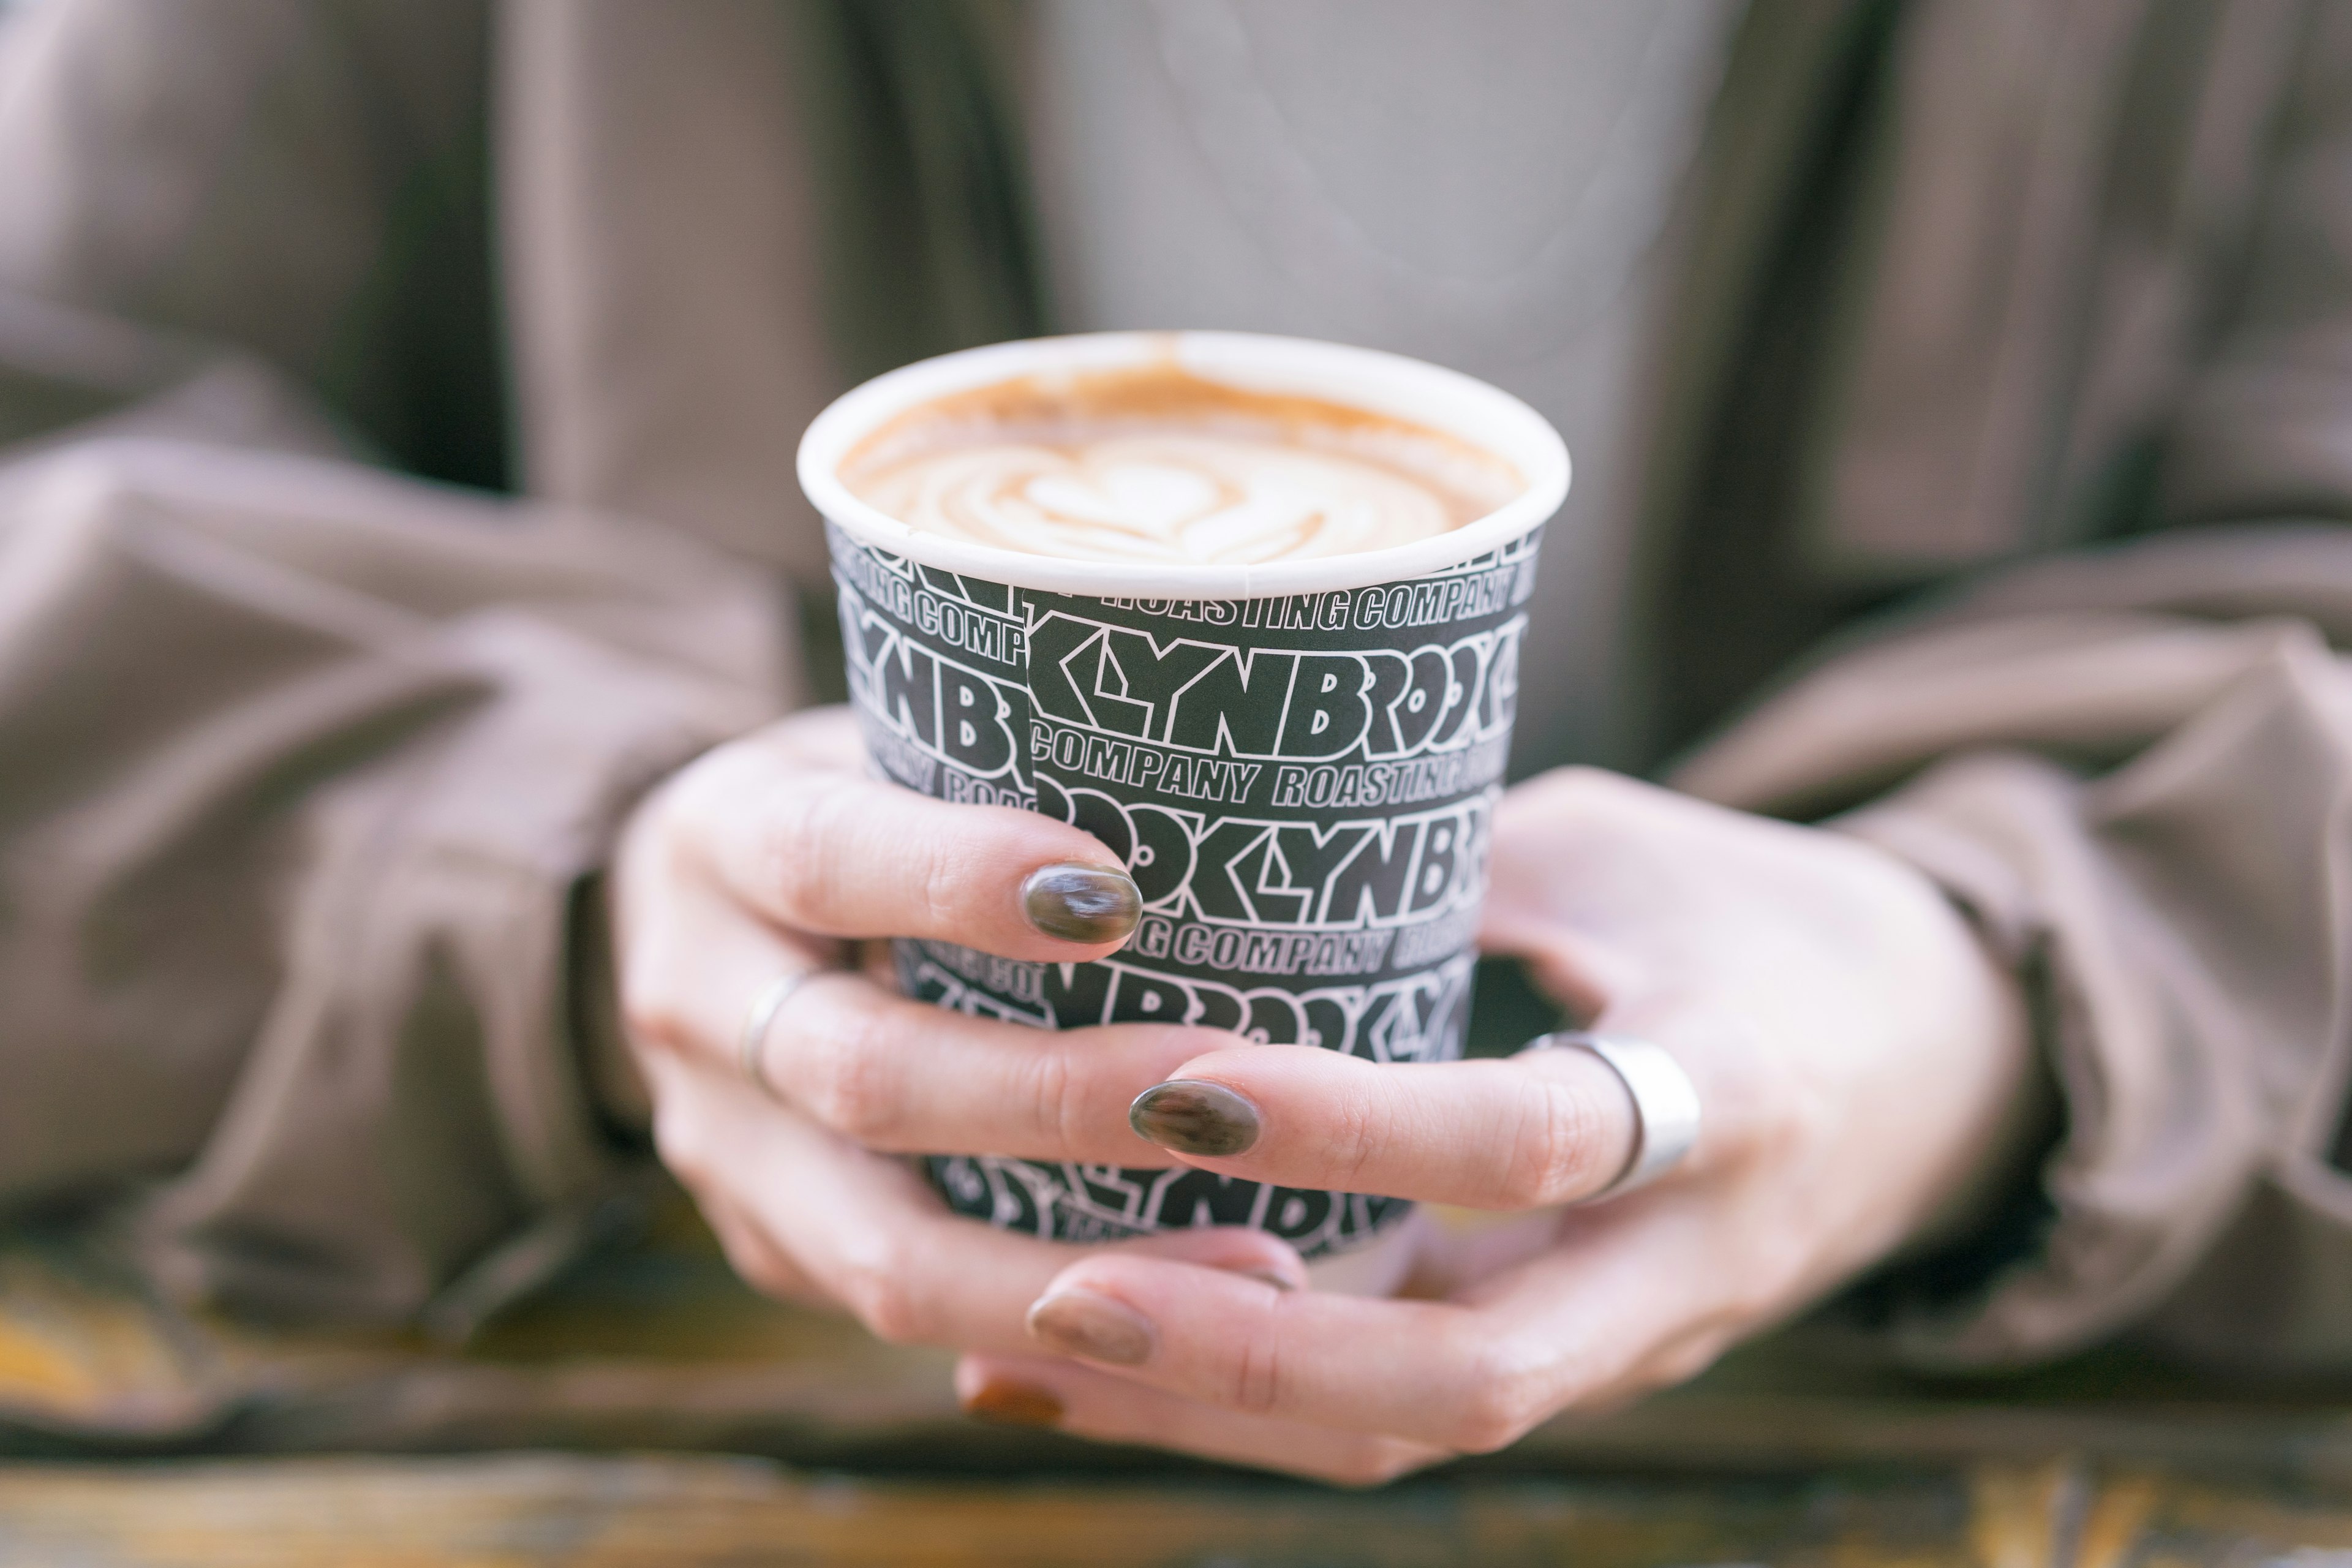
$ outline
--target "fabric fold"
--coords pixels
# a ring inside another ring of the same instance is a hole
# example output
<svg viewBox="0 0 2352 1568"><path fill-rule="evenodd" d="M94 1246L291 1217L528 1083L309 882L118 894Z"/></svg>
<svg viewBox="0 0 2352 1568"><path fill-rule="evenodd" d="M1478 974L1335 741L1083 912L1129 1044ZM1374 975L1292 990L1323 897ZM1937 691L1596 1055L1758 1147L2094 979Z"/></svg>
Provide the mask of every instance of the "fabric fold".
<svg viewBox="0 0 2352 1568"><path fill-rule="evenodd" d="M2056 1215L2042 1244L1958 1300L1914 1294L1889 1327L1899 1353L1925 1366L1998 1365L2066 1352L2133 1325L2198 1354L2252 1354L2241 1324L2250 1305L2348 1276L2352 1249L2333 1152L2342 1122L2352 964L2352 669L2302 614L2352 586L2352 542L2301 552L2301 574L2243 619L2217 624L2165 606L2190 559L2215 542L2189 534L2111 554L2097 580L2099 606L2064 618L2033 567L1943 617L1827 661L1690 763L1680 782L1722 804L1810 818L1886 791L1827 823L1880 846L1925 872L1970 913L1998 959L2032 982L2041 1039L2063 1093L2067 1130L2042 1176ZM2352 1355L2352 1331L2299 1319L2296 1332L2259 1354L2322 1364ZM2296 1246L2249 1249L2242 1227L2285 1225ZM2258 557L2264 535L2245 530L2231 538Z"/></svg>
<svg viewBox="0 0 2352 1568"><path fill-rule="evenodd" d="M130 1227L144 1263L183 1296L257 1310L401 1320L447 1278L542 1211L582 1197L616 1171L582 1082L565 981L572 898L639 793L697 752L781 710L772 584L682 542L573 512L502 503L313 459L168 442L83 442L0 477L0 755L40 760L0 790L0 984L13 1008L4 1048L20 1089L0 1113L0 1204L50 1201L132 1171L160 1179Z"/></svg>

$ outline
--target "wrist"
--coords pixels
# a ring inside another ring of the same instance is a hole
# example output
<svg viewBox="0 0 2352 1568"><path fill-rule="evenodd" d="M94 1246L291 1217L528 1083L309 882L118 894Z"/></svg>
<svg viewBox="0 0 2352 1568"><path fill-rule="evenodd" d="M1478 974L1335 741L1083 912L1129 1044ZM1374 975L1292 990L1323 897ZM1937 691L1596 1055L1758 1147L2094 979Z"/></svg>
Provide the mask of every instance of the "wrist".
<svg viewBox="0 0 2352 1568"><path fill-rule="evenodd" d="M2040 1169L2054 1140L2063 1103L2054 1076L2034 1037L2023 986L2013 969L1990 946L1975 921L1938 889L1937 895L1949 913L1957 939L1964 944L1976 1005L1967 1010L1975 1021L1969 1055L1979 1069L1979 1110L1958 1143L1965 1154L1933 1204L1895 1255L1898 1261L1953 1248L1988 1231L2041 1182Z"/></svg>

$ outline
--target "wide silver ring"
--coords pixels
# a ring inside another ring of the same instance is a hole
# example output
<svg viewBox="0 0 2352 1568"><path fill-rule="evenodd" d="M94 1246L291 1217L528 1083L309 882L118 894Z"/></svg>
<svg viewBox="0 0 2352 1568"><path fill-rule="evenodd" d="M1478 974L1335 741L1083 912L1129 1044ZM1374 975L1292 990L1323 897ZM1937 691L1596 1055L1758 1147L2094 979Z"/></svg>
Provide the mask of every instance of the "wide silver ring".
<svg viewBox="0 0 2352 1568"><path fill-rule="evenodd" d="M1671 1054L1654 1044L1636 1038L1570 1031L1547 1035L1530 1043L1527 1049L1573 1048L1584 1050L1608 1066L1625 1087L1635 1111L1635 1144L1623 1168L1607 1186L1581 1201L1589 1203L1619 1196L1650 1184L1684 1160L1696 1142L1701 1119L1700 1102L1692 1080Z"/></svg>
<svg viewBox="0 0 2352 1568"><path fill-rule="evenodd" d="M764 1072L765 1041L783 1006L795 993L814 976L835 972L822 965L780 974L761 991L750 1009L739 1046L739 1065L743 1074L772 1098L782 1098Z"/></svg>

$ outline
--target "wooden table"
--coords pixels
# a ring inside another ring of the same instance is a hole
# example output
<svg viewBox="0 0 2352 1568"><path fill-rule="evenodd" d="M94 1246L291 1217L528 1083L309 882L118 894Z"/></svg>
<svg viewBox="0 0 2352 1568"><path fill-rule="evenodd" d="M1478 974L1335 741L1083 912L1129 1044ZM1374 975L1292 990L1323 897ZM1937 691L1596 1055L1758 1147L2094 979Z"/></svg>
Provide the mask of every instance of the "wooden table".
<svg viewBox="0 0 2352 1568"><path fill-rule="evenodd" d="M574 1564L636 1568L707 1568L762 1563L861 1565L1191 1565L1578 1564L1589 1568L1738 1563L2108 1568L2188 1564L2332 1568L2352 1563L2352 1509L2311 1499L2069 1466L1783 1479L1469 1479L1417 1482L1373 1494L1181 1479L965 1481L793 1474L767 1461L713 1458L507 1457L287 1460L0 1468L0 1560L16 1568L279 1568Z"/></svg>
<svg viewBox="0 0 2352 1568"><path fill-rule="evenodd" d="M2252 1397L2114 1353L2007 1383L1939 1385L1836 1365L1785 1342L1742 1352L1697 1384L1605 1420L1554 1422L1510 1451L1376 1493L1351 1495L967 1422L953 1407L943 1355L881 1347L842 1322L764 1303L737 1287L700 1237L670 1212L648 1235L453 1346L404 1335L275 1335L171 1310L69 1244L30 1237L0 1243L0 1566L719 1563L1577 1564L2225 1564L2231 1568L2352 1568L2352 1395L2311 1386Z"/></svg>

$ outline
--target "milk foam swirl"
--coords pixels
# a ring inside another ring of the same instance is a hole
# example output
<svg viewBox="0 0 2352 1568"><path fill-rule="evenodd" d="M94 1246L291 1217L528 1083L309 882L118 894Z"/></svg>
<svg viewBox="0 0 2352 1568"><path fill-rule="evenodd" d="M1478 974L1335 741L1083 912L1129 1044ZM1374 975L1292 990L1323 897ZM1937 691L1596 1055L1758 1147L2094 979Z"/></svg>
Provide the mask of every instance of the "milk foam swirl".
<svg viewBox="0 0 2352 1568"><path fill-rule="evenodd" d="M923 531L1013 551L1072 559L1152 564L1253 563L1339 555L1402 545L1444 532L1499 507L1523 487L1517 473L1490 455L1433 430L1313 399L1255 393L1206 382L1168 366L1130 372L1025 379L944 398L903 416L844 461L841 476L856 495L883 512Z"/></svg>
<svg viewBox="0 0 2352 1568"><path fill-rule="evenodd" d="M1164 433L1061 444L988 443L930 453L895 466L860 487L865 500L916 528L1000 547L1067 558L1156 563L1252 563L1336 555L1403 544L1454 527L1456 510L1433 489L1395 471L1343 454L1215 434Z"/></svg>

